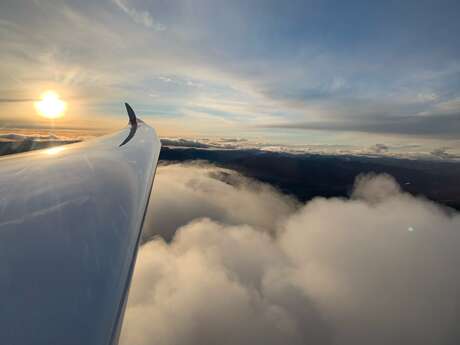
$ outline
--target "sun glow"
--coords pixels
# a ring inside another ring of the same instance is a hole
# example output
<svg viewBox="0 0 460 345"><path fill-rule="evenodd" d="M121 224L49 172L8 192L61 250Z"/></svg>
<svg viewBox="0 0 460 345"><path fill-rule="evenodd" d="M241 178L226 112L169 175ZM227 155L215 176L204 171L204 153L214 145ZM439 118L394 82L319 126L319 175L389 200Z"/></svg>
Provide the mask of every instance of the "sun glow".
<svg viewBox="0 0 460 345"><path fill-rule="evenodd" d="M57 118L62 117L64 112L66 108L66 102L62 101L57 93L53 91L47 91L41 95L41 100L36 102L35 103L35 107L37 111L40 115L49 119L53 119Z"/></svg>

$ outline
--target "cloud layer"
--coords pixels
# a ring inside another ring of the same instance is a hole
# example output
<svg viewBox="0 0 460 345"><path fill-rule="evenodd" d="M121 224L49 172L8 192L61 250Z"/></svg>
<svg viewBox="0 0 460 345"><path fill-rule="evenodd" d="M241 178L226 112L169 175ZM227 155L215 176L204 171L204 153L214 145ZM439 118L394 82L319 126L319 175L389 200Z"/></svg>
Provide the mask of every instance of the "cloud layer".
<svg viewBox="0 0 460 345"><path fill-rule="evenodd" d="M11 132L12 133L8 133L0 134L0 141L10 141L14 142L27 141L52 141L59 140L57 141L66 140L70 140L67 138L63 138L51 133L47 134L41 134L27 135L19 133L15 133Z"/></svg>
<svg viewBox="0 0 460 345"><path fill-rule="evenodd" d="M163 147L174 148L182 148L244 150L256 150L295 154L345 155L380 157L387 157L430 160L450 160L454 161L460 159L460 148L455 146L444 146L442 142L436 141L431 142L430 147L412 142L408 142L400 141L391 145L380 143L367 146L363 146L361 142L357 145L352 142L347 144L299 144L279 143L272 141L237 138L196 138L192 139L176 137L165 137L161 139Z"/></svg>
<svg viewBox="0 0 460 345"><path fill-rule="evenodd" d="M267 186L254 183L234 172L209 166L172 165L159 168L153 198L153 212L157 221L154 232L169 235L178 228L171 242L156 238L141 246L120 344L421 344L453 344L459 342L460 274L457 268L460 263L460 215L450 213L431 202L402 193L393 179L387 175L359 177L350 199L315 199L303 206Z"/></svg>

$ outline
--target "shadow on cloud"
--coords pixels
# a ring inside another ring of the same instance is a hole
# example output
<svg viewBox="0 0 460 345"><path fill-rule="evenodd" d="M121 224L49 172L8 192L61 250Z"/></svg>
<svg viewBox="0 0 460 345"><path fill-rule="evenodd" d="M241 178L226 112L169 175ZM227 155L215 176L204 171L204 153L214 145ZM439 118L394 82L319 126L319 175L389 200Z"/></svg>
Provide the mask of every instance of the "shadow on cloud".
<svg viewBox="0 0 460 345"><path fill-rule="evenodd" d="M390 175L363 175L357 178L351 198L316 198L304 205L268 186L249 179L234 171L203 164L173 164L159 167L143 245L140 250L121 337L121 344L433 344L453 344L459 341L458 321L460 317L460 254L460 215L427 200L404 193ZM166 238L152 237L156 233Z"/></svg>

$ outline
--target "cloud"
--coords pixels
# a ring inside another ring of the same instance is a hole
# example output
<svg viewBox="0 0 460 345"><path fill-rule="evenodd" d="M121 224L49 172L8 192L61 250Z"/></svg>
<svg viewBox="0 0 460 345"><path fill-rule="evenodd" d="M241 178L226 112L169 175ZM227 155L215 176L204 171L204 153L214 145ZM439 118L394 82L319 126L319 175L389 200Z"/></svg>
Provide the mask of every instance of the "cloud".
<svg viewBox="0 0 460 345"><path fill-rule="evenodd" d="M452 161L456 161L460 158L460 154L458 143L451 141L452 145L447 149L443 146L439 148L437 146L443 143L436 140L432 141L429 145L422 145L409 141L396 141L390 144L392 145L379 143L365 147L358 145L351 141L347 144L336 144L332 143L326 144L304 144L280 143L264 141L259 139L227 138L211 138L163 137L162 142L164 148L181 150L185 148L189 148L207 150L250 150L264 152L280 153L294 155L311 155L373 157L387 157L403 159L432 160L439 158Z"/></svg>
<svg viewBox="0 0 460 345"><path fill-rule="evenodd" d="M152 28L157 31L162 31L166 28L161 24L155 22L149 11L139 11L131 7L127 4L125 0L113 0L116 5L124 12L135 22L139 24L143 25L148 28Z"/></svg>
<svg viewBox="0 0 460 345"><path fill-rule="evenodd" d="M448 152L446 152L450 149L447 147L443 147L435 149L430 153L434 156L441 159L454 159L459 158L459 156Z"/></svg>
<svg viewBox="0 0 460 345"><path fill-rule="evenodd" d="M401 194L401 190L399 186L396 182L390 175L386 174L377 175L371 174L367 174L365 175L358 175L355 182L352 198L365 200L368 204L377 204L390 198L397 195Z"/></svg>
<svg viewBox="0 0 460 345"><path fill-rule="evenodd" d="M74 133L69 135L58 135L51 133L42 134L40 133L23 133L7 132L5 133L0 133L0 156L30 151L31 150L43 149L59 145L69 144L81 141L86 138L83 136L79 136Z"/></svg>
<svg viewBox="0 0 460 345"><path fill-rule="evenodd" d="M36 101L36 99L30 98L0 98L0 103L14 103L31 102Z"/></svg>
<svg viewBox="0 0 460 345"><path fill-rule="evenodd" d="M177 228L197 218L208 217L225 223L234 225L243 224L262 229L266 232L271 233L275 231L277 223L281 222L297 208L297 201L280 193L268 185L246 178L232 170L220 168L203 163L190 163L184 165L174 164L159 167L155 179L155 186L154 197L151 202L151 212L147 215L144 235L145 239L158 234L168 239L172 238Z"/></svg>
<svg viewBox="0 0 460 345"><path fill-rule="evenodd" d="M141 247L129 299L120 344L346 344L453 344L459 342L458 319L460 304L460 281L458 248L460 244L460 216L446 211L432 202L403 193L392 177L385 175L359 177L350 199L317 198L302 206L263 184L255 184L236 173L209 166L172 165L159 167L153 195L155 218L169 218L156 224L155 233L163 233L162 227L179 227L170 243L156 237ZM228 173L235 182L229 182L223 173ZM185 211L180 221L173 219Z"/></svg>
<svg viewBox="0 0 460 345"><path fill-rule="evenodd" d="M387 152L389 149L388 145L376 143L373 147L369 148L376 153L379 154Z"/></svg>
<svg viewBox="0 0 460 345"><path fill-rule="evenodd" d="M167 138L163 138L162 140L161 138L162 145L168 146L171 147L181 147L202 148L209 148L210 146L204 143L202 143L197 140L192 140L180 138L173 138L171 139Z"/></svg>
<svg viewBox="0 0 460 345"><path fill-rule="evenodd" d="M352 118L345 121L341 120L324 122L325 121L294 123L271 124L264 126L268 128L316 130L331 131L347 131L371 133L393 134L400 135L410 135L424 137L436 137L448 139L460 139L460 112L450 114L434 114L421 116L417 115L402 116L396 117L392 115L383 115L378 120L370 116L359 118Z"/></svg>
<svg viewBox="0 0 460 345"><path fill-rule="evenodd" d="M42 141L63 140L68 138L62 138L53 134L49 134L45 135L39 134L29 135L14 133L6 133L4 134L0 134L0 141Z"/></svg>

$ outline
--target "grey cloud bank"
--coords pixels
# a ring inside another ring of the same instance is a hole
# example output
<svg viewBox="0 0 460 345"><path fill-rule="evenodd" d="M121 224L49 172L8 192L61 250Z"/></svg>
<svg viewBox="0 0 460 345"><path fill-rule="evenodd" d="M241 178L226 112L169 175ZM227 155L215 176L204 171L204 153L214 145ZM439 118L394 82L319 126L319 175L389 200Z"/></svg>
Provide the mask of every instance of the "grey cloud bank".
<svg viewBox="0 0 460 345"><path fill-rule="evenodd" d="M166 214L162 206L169 207L167 217L153 225L156 233L166 232L173 240L166 242L160 238L152 238L141 247L127 309L121 344L359 344L455 344L459 343L458 319L460 304L460 274L457 268L460 263L460 216L429 201L404 194L389 175L363 176L356 181L351 199L317 198L302 206L271 188L251 181L234 172L210 166L171 165L159 167L154 194L153 214L159 219Z"/></svg>
<svg viewBox="0 0 460 345"><path fill-rule="evenodd" d="M383 116L377 121L372 121L372 119L361 118L361 120L357 118L350 121L313 122L309 123L274 124L266 127L292 129L318 130L347 131L408 135L426 137L443 137L447 139L460 139L460 113L452 114L420 115L416 114L409 116L403 116L397 117L389 115Z"/></svg>

